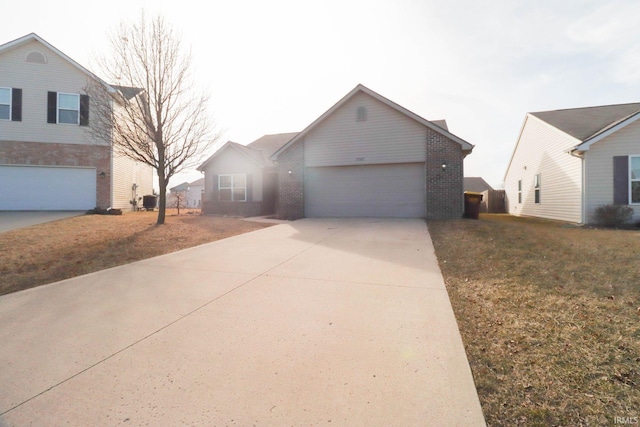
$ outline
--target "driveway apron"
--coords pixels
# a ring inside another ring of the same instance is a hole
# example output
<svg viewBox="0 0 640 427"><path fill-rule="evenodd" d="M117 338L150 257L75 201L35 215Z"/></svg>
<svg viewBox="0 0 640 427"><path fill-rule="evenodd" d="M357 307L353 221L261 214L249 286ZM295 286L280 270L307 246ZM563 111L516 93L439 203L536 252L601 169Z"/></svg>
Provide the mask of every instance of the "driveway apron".
<svg viewBox="0 0 640 427"><path fill-rule="evenodd" d="M485 424L457 325L424 221L380 219L307 219L283 224L167 255L0 297L0 426L116 426L121 425L294 426L337 425L378 426L481 426Z"/></svg>

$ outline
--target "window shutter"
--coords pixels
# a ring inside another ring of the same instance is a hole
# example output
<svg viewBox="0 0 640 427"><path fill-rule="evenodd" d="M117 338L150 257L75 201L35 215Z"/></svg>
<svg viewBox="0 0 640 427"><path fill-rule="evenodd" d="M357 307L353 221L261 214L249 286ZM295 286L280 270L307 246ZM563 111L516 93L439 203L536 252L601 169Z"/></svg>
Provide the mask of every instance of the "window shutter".
<svg viewBox="0 0 640 427"><path fill-rule="evenodd" d="M80 95L80 126L88 126L89 122L89 96L87 95Z"/></svg>
<svg viewBox="0 0 640 427"><path fill-rule="evenodd" d="M212 193L213 197L212 200L215 201L219 201L219 179L218 175L213 175L213 187Z"/></svg>
<svg viewBox="0 0 640 427"><path fill-rule="evenodd" d="M11 121L22 121L22 89L12 88L12 104Z"/></svg>
<svg viewBox="0 0 640 427"><path fill-rule="evenodd" d="M252 175L248 174L246 176L246 201L251 201L253 200L252 187Z"/></svg>
<svg viewBox="0 0 640 427"><path fill-rule="evenodd" d="M47 116L47 123L57 123L57 92L48 92Z"/></svg>
<svg viewBox="0 0 640 427"><path fill-rule="evenodd" d="M614 179L613 186L613 203L617 205L627 205L629 202L629 174L628 167L629 165L628 156L614 156L613 159L614 164L613 167L613 175Z"/></svg>

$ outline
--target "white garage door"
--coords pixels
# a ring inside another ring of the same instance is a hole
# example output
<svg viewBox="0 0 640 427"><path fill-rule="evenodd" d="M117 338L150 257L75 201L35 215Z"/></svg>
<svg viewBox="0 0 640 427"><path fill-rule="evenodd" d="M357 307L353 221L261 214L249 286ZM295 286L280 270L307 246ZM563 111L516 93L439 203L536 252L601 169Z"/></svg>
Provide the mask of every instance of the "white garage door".
<svg viewBox="0 0 640 427"><path fill-rule="evenodd" d="M0 206L0 210L87 210L96 207L96 168L90 168L19 166L0 166Z"/></svg>
<svg viewBox="0 0 640 427"><path fill-rule="evenodd" d="M388 217L421 218L425 217L425 176L424 163L411 163L409 164L396 164L307 168L305 178L305 217Z"/></svg>

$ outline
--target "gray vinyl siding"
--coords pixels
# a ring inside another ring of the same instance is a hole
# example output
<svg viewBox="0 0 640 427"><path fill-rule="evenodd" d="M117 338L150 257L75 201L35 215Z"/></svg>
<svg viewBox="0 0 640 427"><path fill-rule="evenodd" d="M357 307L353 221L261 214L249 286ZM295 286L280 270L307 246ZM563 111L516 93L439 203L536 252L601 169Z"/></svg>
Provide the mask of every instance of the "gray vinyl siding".
<svg viewBox="0 0 640 427"><path fill-rule="evenodd" d="M640 121L636 121L592 145L589 150L585 152L586 206L588 222L593 222L593 215L595 210L599 205L613 204L613 156L631 156L640 155ZM634 210L634 221L640 221L640 205L630 205Z"/></svg>
<svg viewBox="0 0 640 427"><path fill-rule="evenodd" d="M223 174L246 174L251 175L252 197L252 201L258 202L262 201L263 191L263 168L258 165L245 155L232 147L228 147L222 152L218 154L215 158L208 162L203 171L205 172L205 200L210 200L211 194L217 190L217 180L215 183L213 177Z"/></svg>
<svg viewBox="0 0 640 427"><path fill-rule="evenodd" d="M579 143L579 141L531 115L527 115L525 122L505 178L505 185L508 212L514 215L532 216L578 223L582 221L582 160L569 154L568 151ZM535 204L534 178L539 174L541 180L540 203ZM522 180L522 203L518 203L518 180Z"/></svg>
<svg viewBox="0 0 640 427"><path fill-rule="evenodd" d="M426 160L426 127L364 93L358 93L304 137L304 152L305 166L309 167L418 162ZM366 108L366 121L357 121L358 107Z"/></svg>
<svg viewBox="0 0 640 427"><path fill-rule="evenodd" d="M90 142L90 134L88 128L83 126L64 124L47 124L47 91L78 94L83 93L88 81L88 76L80 70L55 53L36 41L31 42L3 53L0 57L0 87L22 88L22 122L7 122L3 121L0 125L0 139L4 140L34 142L48 142L74 144L86 144ZM32 51L37 51L42 53L46 56L48 63L44 64L25 62L26 55Z"/></svg>

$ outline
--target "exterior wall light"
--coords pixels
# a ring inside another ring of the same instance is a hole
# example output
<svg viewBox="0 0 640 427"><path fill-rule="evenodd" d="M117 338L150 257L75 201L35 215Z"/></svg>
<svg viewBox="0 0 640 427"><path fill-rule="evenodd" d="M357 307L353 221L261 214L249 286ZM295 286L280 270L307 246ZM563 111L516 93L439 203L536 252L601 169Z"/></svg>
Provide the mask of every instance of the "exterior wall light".
<svg viewBox="0 0 640 427"><path fill-rule="evenodd" d="M445 163L444 161L441 166L442 170L442 171L446 171L447 165L446 161Z"/></svg>
<svg viewBox="0 0 640 427"><path fill-rule="evenodd" d="M291 175L292 175L293 171L292 173L292 170L288 170L288 174Z"/></svg>
<svg viewBox="0 0 640 427"><path fill-rule="evenodd" d="M103 170L99 175L100 175L101 178L105 178L106 174Z"/></svg>

